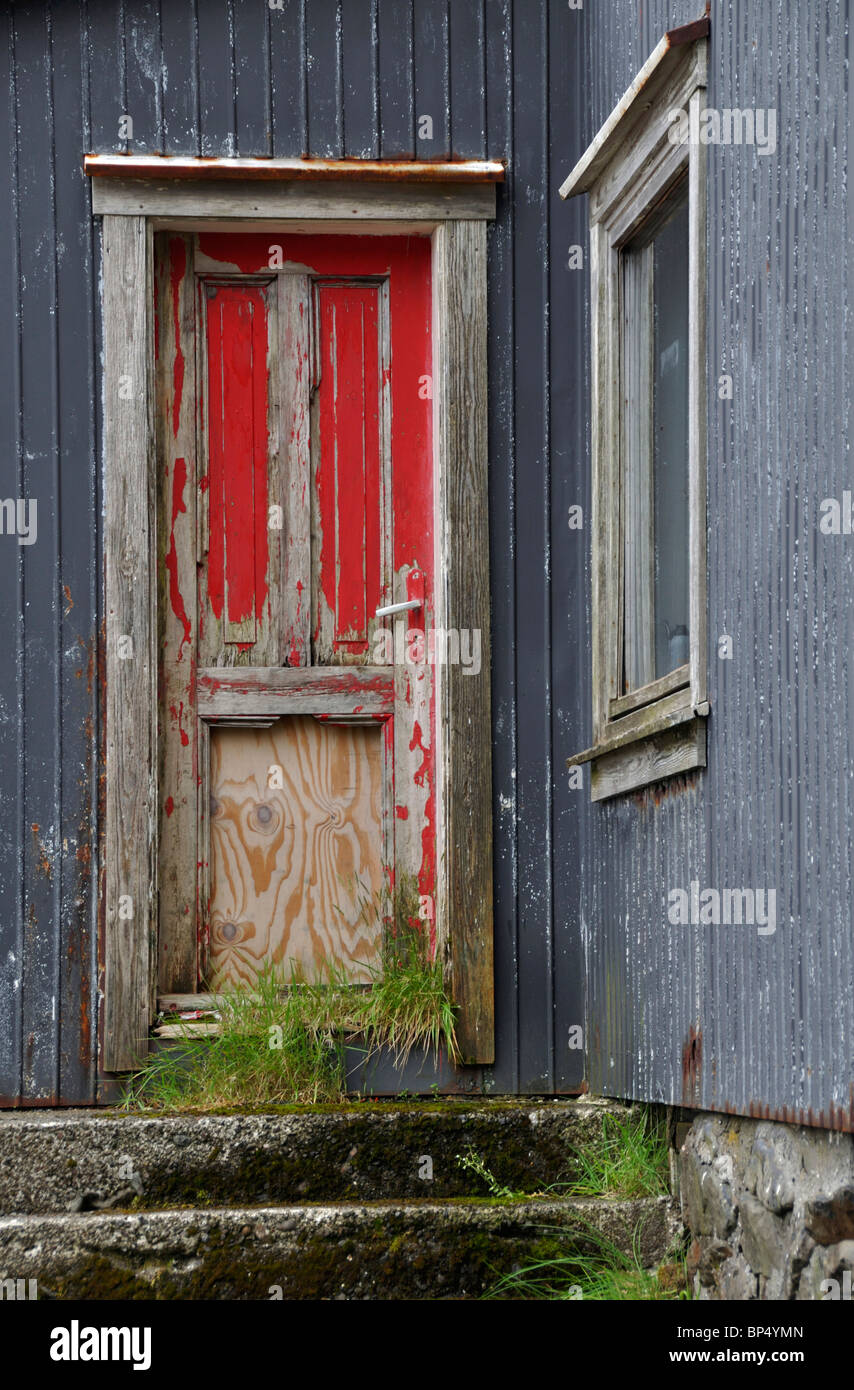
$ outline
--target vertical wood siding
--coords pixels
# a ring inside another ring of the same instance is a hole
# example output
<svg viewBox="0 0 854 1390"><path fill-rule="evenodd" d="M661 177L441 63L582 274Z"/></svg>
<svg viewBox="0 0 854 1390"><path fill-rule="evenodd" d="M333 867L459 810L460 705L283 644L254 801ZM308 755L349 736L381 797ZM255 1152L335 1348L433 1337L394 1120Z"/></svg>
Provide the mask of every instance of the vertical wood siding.
<svg viewBox="0 0 854 1390"><path fill-rule="evenodd" d="M0 348L3 496L38 498L38 543L28 547L0 536L0 601L8 658L0 668L0 743L5 774L0 817L0 1097L32 1103L94 1099L100 739L98 670L101 574L99 234L79 160L83 150L219 155L507 158L510 169L489 234L489 412L497 1054L494 1068L467 1073L464 1083L499 1093L575 1091L584 1079L583 1052L570 1046L570 1028L588 1023L591 1088L652 1099L828 1114L850 1100L839 1088L852 1047L850 613L852 545L817 533L817 503L851 485L846 413L851 386L842 266L849 241L844 182L848 105L841 61L849 44L843 0L820 6L713 4L710 104L778 106L778 153L710 150L710 374L733 373L735 399L723 410L709 390L710 767L689 786L604 806L569 788L563 759L590 742L588 531L567 529L569 506L589 507L587 273L567 269L570 246L587 244L584 199L561 204L556 189L666 28L696 18L700 0L628 0L571 10L565 0L284 0L280 10L253 0L46 0L17 6L2 20L8 201L0 203L3 267ZM688 881L779 888L776 937L669 928L662 896ZM734 661L714 657L719 633L734 635ZM132 116L133 138L119 138L121 116Z"/></svg>
<svg viewBox="0 0 854 1390"><path fill-rule="evenodd" d="M845 177L850 138L848 5L842 0L816 6L712 3L708 107L777 110L777 150L764 156L751 146L708 146L708 450L709 696L708 769L682 789L588 809L583 913L590 996L592 1090L839 1127L854 1128L851 1058L854 1047L854 943L851 926L852 775L851 602L854 553L850 537L820 534L820 502L852 489L849 432L852 246ZM665 29L697 18L696 0L592 6L585 37L589 136L599 127ZM774 888L777 932L764 937L746 926L670 926L666 915L667 893L694 880L702 887ZM732 375L733 400L718 400L718 377ZM718 659L719 636L732 636L733 659Z"/></svg>

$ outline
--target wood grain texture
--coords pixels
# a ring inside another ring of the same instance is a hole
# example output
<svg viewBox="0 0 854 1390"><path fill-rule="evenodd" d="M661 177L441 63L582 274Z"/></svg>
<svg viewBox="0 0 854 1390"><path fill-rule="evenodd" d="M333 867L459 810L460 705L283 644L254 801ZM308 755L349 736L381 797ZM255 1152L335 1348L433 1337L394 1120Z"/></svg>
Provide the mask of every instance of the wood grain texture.
<svg viewBox="0 0 854 1390"><path fill-rule="evenodd" d="M213 730L211 737L211 988L252 980L267 962L282 968L286 980L292 964L316 979L330 961L343 967L353 982L367 982L380 959L381 937L380 900L384 871L383 830L384 775L382 734L379 727L333 725L306 716L284 719L268 730Z"/></svg>
<svg viewBox="0 0 854 1390"><path fill-rule="evenodd" d="M634 742L596 758L592 765L591 776L591 799L597 801L661 781L673 775L706 765L706 727L704 719L698 718L689 723L639 742Z"/></svg>
<svg viewBox="0 0 854 1390"><path fill-rule="evenodd" d="M271 184L229 182L191 183L112 178L93 180L93 211L98 214L141 216L302 219L358 221L407 219L431 223L464 217L490 219L495 217L495 185L355 186L347 182Z"/></svg>
<svg viewBox="0 0 854 1390"><path fill-rule="evenodd" d="M394 684L392 672L384 667L336 668L205 668L198 672L198 712L206 718L238 716L278 718L282 714L353 714L383 715L392 713L394 708Z"/></svg>
<svg viewBox="0 0 854 1390"><path fill-rule="evenodd" d="M282 658L291 666L304 666L310 663L310 635L311 597L306 584L310 574L311 518L311 450L310 427L311 361L311 330L310 282L306 275L287 274L278 279L279 391L282 412L279 447L284 460L281 497L271 499L283 505L285 521L282 589L283 619Z"/></svg>
<svg viewBox="0 0 854 1390"><path fill-rule="evenodd" d="M143 217L103 218L104 347L105 606L106 618L106 744L105 931L103 1067L110 1072L130 1069L145 1054L154 995L152 970L156 866L155 809L152 796L155 763L156 659L153 649L154 607L152 524L154 505L150 453L153 436L150 337L152 293L150 233Z"/></svg>
<svg viewBox="0 0 854 1390"><path fill-rule="evenodd" d="M196 984L196 875L186 869L198 860L197 787L198 767L194 683L197 630L197 591L195 555L197 475L196 463L195 312L192 277L186 273L192 265L192 237L160 233L153 243L157 324L155 443L157 507L157 630L160 691L158 741L158 967L160 986L191 989Z"/></svg>
<svg viewBox="0 0 854 1390"><path fill-rule="evenodd" d="M494 1017L489 558L487 498L486 229L484 222L461 221L436 229L434 251L435 420L438 432L437 581L438 626L481 630L481 673L468 676L457 663L437 667L443 748L440 863L445 865L442 893L448 933L454 1000L459 1004L458 1037L463 1058L468 1064L494 1061Z"/></svg>

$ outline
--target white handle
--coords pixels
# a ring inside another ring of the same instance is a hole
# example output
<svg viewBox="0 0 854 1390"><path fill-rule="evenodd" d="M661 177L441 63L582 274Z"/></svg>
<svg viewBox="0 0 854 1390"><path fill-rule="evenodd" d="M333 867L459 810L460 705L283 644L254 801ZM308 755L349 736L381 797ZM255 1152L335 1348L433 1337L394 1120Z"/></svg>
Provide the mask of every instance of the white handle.
<svg viewBox="0 0 854 1390"><path fill-rule="evenodd" d="M374 618L379 618L391 615L396 613L415 609L422 606L421 600L417 599L401 602L377 608Z"/></svg>

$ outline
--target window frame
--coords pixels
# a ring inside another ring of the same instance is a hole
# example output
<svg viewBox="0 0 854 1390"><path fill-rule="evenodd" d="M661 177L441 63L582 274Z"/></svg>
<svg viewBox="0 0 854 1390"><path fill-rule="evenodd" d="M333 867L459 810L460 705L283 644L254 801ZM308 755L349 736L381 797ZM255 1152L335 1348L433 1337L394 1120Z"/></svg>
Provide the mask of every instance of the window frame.
<svg viewBox="0 0 854 1390"><path fill-rule="evenodd" d="M568 767L591 763L591 799L602 800L705 765L707 700L706 575L706 147L697 141L671 142L675 110L687 112L690 130L697 130L706 81L706 28L698 37L697 26L667 33L560 190L562 198L588 191L591 293L591 446L593 479L591 525L593 746L567 760ZM622 691L626 515L625 424L622 363L623 252L682 178L687 178L689 229L689 660L685 665L631 692Z"/></svg>

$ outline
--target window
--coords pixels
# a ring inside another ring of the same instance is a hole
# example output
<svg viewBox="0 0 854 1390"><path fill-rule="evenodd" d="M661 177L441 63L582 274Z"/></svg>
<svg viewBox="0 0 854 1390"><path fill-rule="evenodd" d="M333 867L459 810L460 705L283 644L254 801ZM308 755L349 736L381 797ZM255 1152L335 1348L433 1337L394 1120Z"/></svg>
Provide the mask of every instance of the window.
<svg viewBox="0 0 854 1390"><path fill-rule="evenodd" d="M605 799L705 764L706 673L705 588L705 197L704 146L680 138L698 125L675 118L701 102L706 58L703 22L666 35L561 189L563 197L589 192L592 329L592 460L593 746L569 759L570 767L590 762L592 799Z"/></svg>

